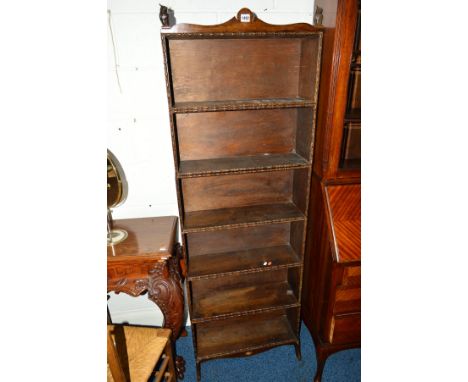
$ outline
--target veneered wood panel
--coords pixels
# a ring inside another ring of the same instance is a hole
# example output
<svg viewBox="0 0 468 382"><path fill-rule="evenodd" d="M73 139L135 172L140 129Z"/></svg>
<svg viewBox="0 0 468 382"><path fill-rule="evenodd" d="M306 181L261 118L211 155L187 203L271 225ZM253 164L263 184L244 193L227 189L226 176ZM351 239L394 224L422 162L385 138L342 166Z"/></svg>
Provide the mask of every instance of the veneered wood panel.
<svg viewBox="0 0 468 382"><path fill-rule="evenodd" d="M339 221L334 223L336 239L338 250L338 257L340 262L360 261L361 257L361 221L360 220L356 221Z"/></svg>
<svg viewBox="0 0 468 382"><path fill-rule="evenodd" d="M341 285L347 287L361 286L361 267L360 265L358 266L348 266L344 267L342 280Z"/></svg>
<svg viewBox="0 0 468 382"><path fill-rule="evenodd" d="M326 187L329 198L332 213L335 221L354 221L361 220L361 184L344 184L342 185L329 185Z"/></svg>
<svg viewBox="0 0 468 382"><path fill-rule="evenodd" d="M359 313L361 309L361 287L353 288L346 288L340 287L336 290L335 297L335 302L333 310L335 314L342 313Z"/></svg>
<svg viewBox="0 0 468 382"><path fill-rule="evenodd" d="M330 343L353 343L360 341L361 337L361 316L359 312L358 314L340 315L333 316L331 322L331 327L329 339Z"/></svg>
<svg viewBox="0 0 468 382"><path fill-rule="evenodd" d="M361 188L360 184L342 184L338 185L329 185L325 187L326 201L329 212L329 226L333 233L333 245L335 254L339 262L344 263L354 261L360 261L361 255Z"/></svg>

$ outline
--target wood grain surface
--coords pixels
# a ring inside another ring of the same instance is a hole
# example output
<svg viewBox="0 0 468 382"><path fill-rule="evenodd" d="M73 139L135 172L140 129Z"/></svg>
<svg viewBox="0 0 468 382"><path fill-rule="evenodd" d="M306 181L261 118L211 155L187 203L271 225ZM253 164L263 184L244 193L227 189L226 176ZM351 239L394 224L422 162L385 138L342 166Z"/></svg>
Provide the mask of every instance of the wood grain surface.
<svg viewBox="0 0 468 382"><path fill-rule="evenodd" d="M348 184L344 185L330 185L324 188L328 202L330 224L332 231L333 246L338 262L343 262L360 261L361 257L361 188L360 184Z"/></svg>
<svg viewBox="0 0 468 382"><path fill-rule="evenodd" d="M255 316L242 317L229 320L229 323L222 320L198 324L197 329L199 338L197 359L201 360L206 359L215 358L228 355L250 355L252 351L290 343L297 343L298 340L293 330L290 322L286 316L273 313L268 313Z"/></svg>
<svg viewBox="0 0 468 382"><path fill-rule="evenodd" d="M114 221L114 228L120 228L126 230L128 234L128 238L122 242L112 247L108 246L107 251L108 261L120 260L124 257L158 257L162 258L172 255L175 240L177 221L177 217L173 216L166 216L154 218L121 219Z"/></svg>

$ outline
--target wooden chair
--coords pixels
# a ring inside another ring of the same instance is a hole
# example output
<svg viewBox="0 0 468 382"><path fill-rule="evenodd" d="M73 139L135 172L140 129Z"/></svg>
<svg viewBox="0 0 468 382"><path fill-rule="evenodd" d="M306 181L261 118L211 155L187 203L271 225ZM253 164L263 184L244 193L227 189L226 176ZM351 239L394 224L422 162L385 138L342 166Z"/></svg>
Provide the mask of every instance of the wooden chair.
<svg viewBox="0 0 468 382"><path fill-rule="evenodd" d="M154 382L177 382L171 340L171 329L162 329L117 325L107 325L107 382L147 382L150 377L154 375Z"/></svg>

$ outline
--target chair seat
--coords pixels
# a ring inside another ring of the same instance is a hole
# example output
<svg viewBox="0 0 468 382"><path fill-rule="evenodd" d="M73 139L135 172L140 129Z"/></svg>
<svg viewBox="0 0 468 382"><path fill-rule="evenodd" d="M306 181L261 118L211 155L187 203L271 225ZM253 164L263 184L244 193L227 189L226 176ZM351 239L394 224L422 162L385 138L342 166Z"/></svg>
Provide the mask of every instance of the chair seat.
<svg viewBox="0 0 468 382"><path fill-rule="evenodd" d="M128 360L128 369L131 382L147 382L164 350L167 343L171 335L171 331L167 329L160 329L139 327L121 326L119 330L123 329L125 339L125 343ZM116 332L114 325L108 325L113 339L116 344L117 350L119 353L119 340L115 338ZM111 374L108 366L108 382L113 381Z"/></svg>

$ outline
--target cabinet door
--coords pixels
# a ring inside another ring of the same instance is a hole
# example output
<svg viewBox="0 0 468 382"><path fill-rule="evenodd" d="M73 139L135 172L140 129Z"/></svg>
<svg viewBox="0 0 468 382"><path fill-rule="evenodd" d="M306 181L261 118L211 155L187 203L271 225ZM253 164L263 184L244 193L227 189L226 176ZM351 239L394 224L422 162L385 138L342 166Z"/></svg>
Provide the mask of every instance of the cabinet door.
<svg viewBox="0 0 468 382"><path fill-rule="evenodd" d="M343 136L341 146L340 164L339 165L341 169L360 169L361 155L361 38L360 27L361 13L359 8L358 12L355 33L352 56L349 73L347 99L346 110L343 125Z"/></svg>

